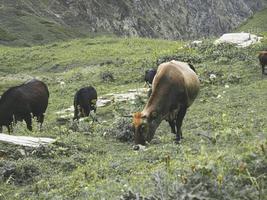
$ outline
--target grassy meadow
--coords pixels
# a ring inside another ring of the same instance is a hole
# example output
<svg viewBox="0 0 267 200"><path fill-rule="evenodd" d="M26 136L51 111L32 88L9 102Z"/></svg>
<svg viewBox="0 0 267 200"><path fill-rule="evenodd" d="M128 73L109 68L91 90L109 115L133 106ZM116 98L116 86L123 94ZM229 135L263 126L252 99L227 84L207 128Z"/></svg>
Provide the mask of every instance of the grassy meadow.
<svg viewBox="0 0 267 200"><path fill-rule="evenodd" d="M261 28L261 35L265 36L262 42L251 47L242 49L229 45L214 46L211 40L206 39L200 46L189 46L190 41L175 41L133 38L101 37L80 39L31 47L14 47L0 46L0 93L2 94L8 87L19 84L33 77L40 79L47 83L50 91L49 106L45 117L44 130L39 132L35 121L33 132L27 131L25 123L19 123L15 128L13 135L43 136L56 138L57 142L46 147L30 148L1 143L0 150L0 200L13 199L138 199L197 199L251 199L265 200L267 195L267 78L262 76L257 57L259 51L267 47L267 28L252 22L245 24L240 30L250 30L251 26ZM113 103L109 106L98 108L97 115L100 123L93 123L89 118L77 125L70 121L63 125L58 123L56 112L71 107L75 91L83 86L92 85L97 89L99 96L116 92L125 92L130 89L136 89L144 87L143 74L146 69L157 66L159 62L172 59L189 60L193 63L201 80L200 94L186 115L182 126L184 138L180 145L175 144L174 137L170 132L170 128L166 122L162 122L152 141L145 150L132 151L133 141L122 142L117 138L132 121L121 116L139 111L145 106L146 98L141 97L133 102ZM109 72L115 80L103 80L103 74ZM211 74L215 75L216 79L210 79ZM250 20L258 21L256 16ZM59 84L64 81L64 87Z"/></svg>

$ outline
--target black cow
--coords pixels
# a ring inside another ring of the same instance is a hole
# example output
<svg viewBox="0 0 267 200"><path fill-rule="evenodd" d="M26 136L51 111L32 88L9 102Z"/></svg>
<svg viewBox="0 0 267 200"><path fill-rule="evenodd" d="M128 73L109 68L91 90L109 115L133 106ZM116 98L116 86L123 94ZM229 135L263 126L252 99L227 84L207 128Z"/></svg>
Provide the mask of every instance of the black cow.
<svg viewBox="0 0 267 200"><path fill-rule="evenodd" d="M74 97L74 116L73 120L79 120L80 117L88 117L92 109L95 113L96 111L97 93L97 92L94 87L90 86L88 87L81 88L79 91L77 91Z"/></svg>
<svg viewBox="0 0 267 200"><path fill-rule="evenodd" d="M7 126L9 134L12 130L12 122L25 121L29 130L32 130L32 116L37 118L37 120L40 124L40 129L44 120L44 114L47 108L48 104L49 92L46 84L39 80L33 79L21 85L9 88L1 97L0 102L0 131L2 131L2 126Z"/></svg>
<svg viewBox="0 0 267 200"><path fill-rule="evenodd" d="M262 68L262 75L265 75L265 66L267 66L267 51L264 51L260 52L260 53L258 57Z"/></svg>
<svg viewBox="0 0 267 200"><path fill-rule="evenodd" d="M151 69L153 68L146 70L145 73L144 79L147 84L150 85L152 84L154 77L157 71L156 69Z"/></svg>

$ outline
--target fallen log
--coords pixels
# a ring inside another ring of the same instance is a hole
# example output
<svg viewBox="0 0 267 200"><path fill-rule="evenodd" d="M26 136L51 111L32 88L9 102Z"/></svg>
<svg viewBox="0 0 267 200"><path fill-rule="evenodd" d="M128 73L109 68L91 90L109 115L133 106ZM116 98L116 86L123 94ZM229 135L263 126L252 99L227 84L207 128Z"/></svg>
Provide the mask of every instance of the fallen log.
<svg viewBox="0 0 267 200"><path fill-rule="evenodd" d="M7 143L15 144L17 145L31 147L38 147L43 145L47 145L56 141L55 139L42 137L38 137L22 136L17 136L4 134L0 133L0 141Z"/></svg>

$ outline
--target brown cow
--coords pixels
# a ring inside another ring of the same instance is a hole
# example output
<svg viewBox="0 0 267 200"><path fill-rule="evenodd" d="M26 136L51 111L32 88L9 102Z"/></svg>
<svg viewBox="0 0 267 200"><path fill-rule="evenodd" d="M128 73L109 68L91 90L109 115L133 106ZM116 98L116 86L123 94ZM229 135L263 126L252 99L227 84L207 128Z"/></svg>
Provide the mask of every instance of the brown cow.
<svg viewBox="0 0 267 200"><path fill-rule="evenodd" d="M262 74L265 74L265 66L267 66L267 51L264 51L260 52L259 56L259 60L262 67Z"/></svg>
<svg viewBox="0 0 267 200"><path fill-rule="evenodd" d="M173 61L164 63L161 64L158 69L152 85L152 93L145 107L142 112L135 113L133 121L135 129L135 144L140 144L145 145L145 143L151 141L157 128L160 124L163 119L168 121L172 131L172 133L176 134L176 141L179 142L182 136L181 127L183 119L186 113L188 107L192 105L193 102L197 96L199 91L200 85L198 78L196 74L187 63L177 61Z"/></svg>

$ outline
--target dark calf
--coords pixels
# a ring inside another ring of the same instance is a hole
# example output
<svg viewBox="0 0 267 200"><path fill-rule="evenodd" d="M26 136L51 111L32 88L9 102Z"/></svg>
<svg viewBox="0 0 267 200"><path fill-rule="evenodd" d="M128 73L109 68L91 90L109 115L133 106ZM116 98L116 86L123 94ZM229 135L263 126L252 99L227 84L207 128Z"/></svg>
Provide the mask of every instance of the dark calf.
<svg viewBox="0 0 267 200"><path fill-rule="evenodd" d="M266 74L265 71L265 66L267 66L267 51L262 51L261 53L260 51L259 58L258 56L261 65L262 67L262 74Z"/></svg>
<svg viewBox="0 0 267 200"><path fill-rule="evenodd" d="M95 112L96 112L97 93L94 87L91 86L82 88L78 91L77 91L74 97L74 116L73 120L78 120L80 119L78 118L90 116L89 115L92 110Z"/></svg>
<svg viewBox="0 0 267 200"><path fill-rule="evenodd" d="M149 69L145 71L145 74L144 79L147 84L150 85L152 84L154 77L157 71L156 69Z"/></svg>

